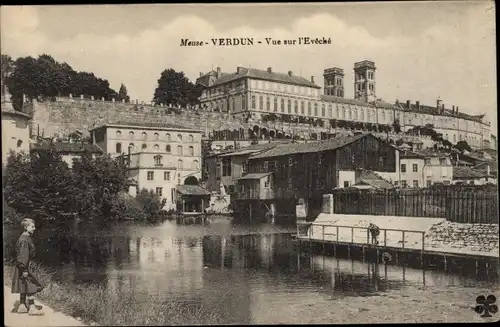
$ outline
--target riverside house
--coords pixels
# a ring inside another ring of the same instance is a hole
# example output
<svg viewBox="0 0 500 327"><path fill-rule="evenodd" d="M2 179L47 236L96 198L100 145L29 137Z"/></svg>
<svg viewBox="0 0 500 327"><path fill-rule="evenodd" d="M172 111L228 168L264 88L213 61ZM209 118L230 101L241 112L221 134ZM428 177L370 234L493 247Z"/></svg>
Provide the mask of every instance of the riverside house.
<svg viewBox="0 0 500 327"><path fill-rule="evenodd" d="M383 139L378 138L371 134L362 134L309 143L299 143L283 144L250 157L248 163L248 175L244 175L239 181L239 189L236 197L239 209L244 211L248 203L254 212L262 210L278 214L295 214L294 210L290 211L299 201L304 203L311 213L321 209L322 196L337 187L347 187L356 184L356 170L362 169L379 172L396 172L396 149ZM264 199L260 199L262 194L266 195Z"/></svg>

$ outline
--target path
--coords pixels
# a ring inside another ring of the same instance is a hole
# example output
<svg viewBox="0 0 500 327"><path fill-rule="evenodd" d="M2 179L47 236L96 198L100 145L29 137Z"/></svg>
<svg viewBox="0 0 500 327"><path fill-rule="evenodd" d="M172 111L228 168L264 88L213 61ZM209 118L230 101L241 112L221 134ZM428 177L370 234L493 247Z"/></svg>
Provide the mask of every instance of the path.
<svg viewBox="0 0 500 327"><path fill-rule="evenodd" d="M19 314L12 311L14 307L14 303L19 300L19 294L12 294L10 291L10 287L4 285L4 322L5 326L12 327L18 326L21 327L28 327L35 326L39 327L44 326L44 327L61 326L85 326L83 323L75 319L60 312L55 311L49 307L35 299L35 305L42 305L45 315L43 316L30 316L27 314Z"/></svg>

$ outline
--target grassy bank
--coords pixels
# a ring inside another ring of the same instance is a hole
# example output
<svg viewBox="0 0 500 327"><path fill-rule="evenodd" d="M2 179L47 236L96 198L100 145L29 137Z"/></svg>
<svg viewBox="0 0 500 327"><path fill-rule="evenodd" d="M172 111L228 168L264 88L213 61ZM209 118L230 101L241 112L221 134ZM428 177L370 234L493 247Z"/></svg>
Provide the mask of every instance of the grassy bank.
<svg viewBox="0 0 500 327"><path fill-rule="evenodd" d="M219 324L223 322L210 308L192 308L170 299L168 294L143 296L139 304L134 294L134 289L118 294L110 294L109 290L97 285L76 285L51 281L45 289L37 295L38 299L53 309L82 320L87 324L96 323L100 325L188 325ZM9 287L12 280L13 266L4 264L4 276L5 284ZM6 309L10 308L12 304L6 303Z"/></svg>

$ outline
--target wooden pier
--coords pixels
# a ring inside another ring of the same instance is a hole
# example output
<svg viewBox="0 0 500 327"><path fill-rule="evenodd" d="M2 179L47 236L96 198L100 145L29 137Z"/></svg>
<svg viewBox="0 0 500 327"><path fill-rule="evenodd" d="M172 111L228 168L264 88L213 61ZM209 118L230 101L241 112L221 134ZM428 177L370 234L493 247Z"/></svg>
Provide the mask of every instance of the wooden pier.
<svg viewBox="0 0 500 327"><path fill-rule="evenodd" d="M450 263L462 262L475 263L476 272L480 269L484 268L488 270L492 269L498 271L499 256L475 254L460 252L447 252L431 248L425 244L425 231L379 228L379 243L375 245L371 238L370 232L368 227L345 226L313 222L305 222L297 221L297 230L295 239L301 247L304 245L324 251L326 247L333 248L334 256L341 247L347 250L347 257L350 259L354 251L362 257L363 261L369 256L373 257L376 253L376 260L380 261L388 260L399 265L401 257L411 258L412 261L419 261L420 267L441 265L446 269ZM415 233L420 234L421 244L417 247L413 246L411 247L405 246L405 236L411 233ZM401 246L388 245L387 232L400 232L402 237ZM359 243L359 236L355 241L354 236L354 230L366 230L366 239ZM350 230L351 239L346 241L344 235L343 240L339 239L339 230L346 229ZM321 228L321 233L319 236L309 232L309 228L314 226ZM336 233L325 233L326 227L335 229ZM395 260L391 259L395 256Z"/></svg>

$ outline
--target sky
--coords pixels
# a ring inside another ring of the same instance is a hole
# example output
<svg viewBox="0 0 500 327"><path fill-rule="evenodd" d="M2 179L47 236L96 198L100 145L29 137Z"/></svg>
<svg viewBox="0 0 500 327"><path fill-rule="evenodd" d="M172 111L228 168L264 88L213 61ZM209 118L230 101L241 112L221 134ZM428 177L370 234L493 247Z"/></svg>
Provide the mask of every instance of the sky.
<svg viewBox="0 0 500 327"><path fill-rule="evenodd" d="M273 71L286 72L291 71L308 79L313 75L318 85L323 86L323 69L340 66L345 72L345 97L353 98L353 66L356 61L369 60L375 61L377 97L389 102L409 100L435 106L438 96L447 108L458 105L460 111L472 114L486 114L496 135L496 112L497 108L495 9L493 1L476 0L468 1L327 3L291 4L176 4L27 6L1 6L1 52L15 58L22 56L37 56L44 53L52 55L58 62L66 62L78 71L93 72L96 76L107 79L115 90L125 83L131 98L147 102L151 101L161 71L170 68L184 72L193 83L200 73L219 66L223 72L235 72L237 66L265 69L272 67ZM331 39L331 45L288 45L268 46L264 38L290 40L305 36ZM264 42L253 46L216 47L211 45L211 38L247 37ZM180 40L186 38L210 43L201 47L180 47Z"/></svg>

